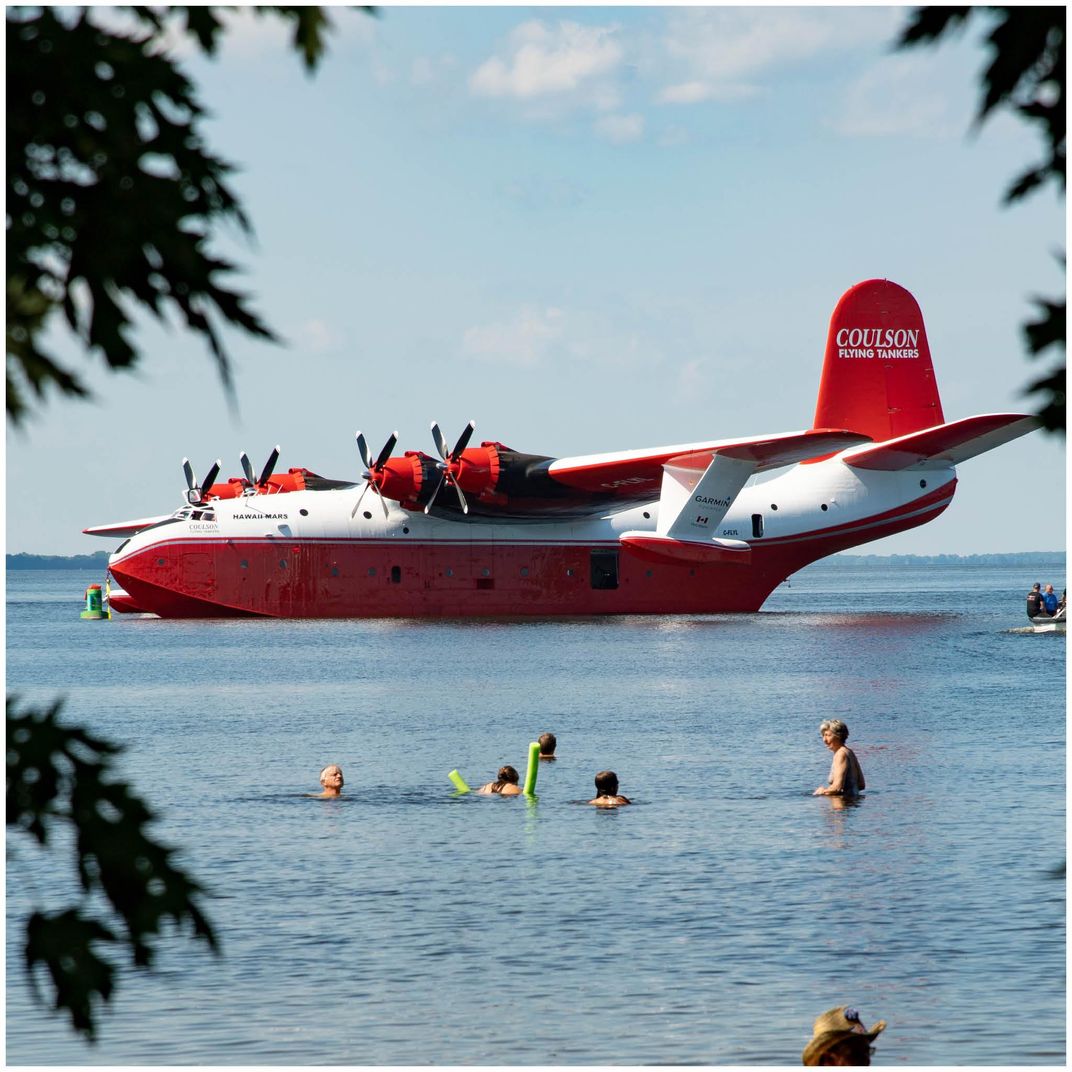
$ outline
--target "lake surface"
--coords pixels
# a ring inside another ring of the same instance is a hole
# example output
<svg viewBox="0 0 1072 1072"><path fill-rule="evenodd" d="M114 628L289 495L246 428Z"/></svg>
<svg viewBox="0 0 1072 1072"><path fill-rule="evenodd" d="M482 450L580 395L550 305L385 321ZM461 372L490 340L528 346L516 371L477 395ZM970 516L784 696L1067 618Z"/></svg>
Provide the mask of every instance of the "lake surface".
<svg viewBox="0 0 1072 1072"><path fill-rule="evenodd" d="M78 571L7 573L7 688L33 701L66 694L65 716L127 746L120 768L162 816L152 829L210 891L204 904L223 944L218 959L192 940L169 933L152 974L125 968L92 1048L28 996L15 922L32 907L57 907L70 889L68 860L10 839L7 875L7 1061L13 1064L797 1064L817 1013L845 1002L890 1025L876 1042L876 1065L1065 1063L1065 638L1022 634L1024 593L1035 579L1065 586L1063 559L1045 569L972 566L840 566L836 560L803 570L755 615L527 621L164 621L140 616L81 622L81 590L102 578ZM455 766L475 786L509 762L524 774L528 742L547 729L558 734L558 762L540 765L537 799L455 796L446 775ZM817 728L822 717L843 717L869 786L858 806L811 796L830 768ZM573 803L591 797L595 771L612 767L635 806L607 812ZM348 780L341 800L308 800L324 764L340 762Z"/></svg>

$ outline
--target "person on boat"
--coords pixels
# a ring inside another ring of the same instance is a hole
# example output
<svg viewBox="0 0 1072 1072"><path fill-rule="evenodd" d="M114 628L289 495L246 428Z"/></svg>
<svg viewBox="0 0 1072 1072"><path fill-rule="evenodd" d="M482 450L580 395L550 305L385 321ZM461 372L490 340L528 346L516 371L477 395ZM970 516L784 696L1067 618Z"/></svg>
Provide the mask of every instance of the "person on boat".
<svg viewBox="0 0 1072 1072"><path fill-rule="evenodd" d="M1042 600L1044 612L1051 617L1056 614L1058 607L1058 598L1054 591L1052 584L1047 584L1042 595Z"/></svg>
<svg viewBox="0 0 1072 1072"><path fill-rule="evenodd" d="M344 777L341 767L336 764L329 764L320 772L319 780L323 790L320 794L308 794L317 798L331 798L340 796L344 783Z"/></svg>
<svg viewBox="0 0 1072 1072"><path fill-rule="evenodd" d="M1063 615L1066 609L1066 589L1063 589L1057 605L1057 615Z"/></svg>
<svg viewBox="0 0 1072 1072"><path fill-rule="evenodd" d="M1042 603L1041 584L1036 581L1028 595L1026 601L1026 608L1027 616L1031 619L1041 614L1042 610Z"/></svg>
<svg viewBox="0 0 1072 1072"><path fill-rule="evenodd" d="M849 734L848 726L841 719L832 719L821 722L820 731L824 743L829 750L834 753L828 783L817 788L812 795L855 797L866 788L863 772L855 755L845 744Z"/></svg>
<svg viewBox="0 0 1072 1072"><path fill-rule="evenodd" d="M861 1021L859 1012L854 1008L847 1006L839 1006L824 1012L814 1022L812 1039L803 1051L802 1062L805 1066L869 1066L871 1062L872 1042L886 1028L886 1022L880 1020L868 1030Z"/></svg>
<svg viewBox="0 0 1072 1072"><path fill-rule="evenodd" d="M538 740L539 748L539 761L553 761L556 759L555 750L557 743L556 737L553 733L545 732L539 736Z"/></svg>
<svg viewBox="0 0 1072 1072"><path fill-rule="evenodd" d="M607 808L630 804L630 799L618 793L618 778L615 772L608 770L604 770L596 774L594 779L597 797L587 802L591 805Z"/></svg>
<svg viewBox="0 0 1072 1072"><path fill-rule="evenodd" d="M497 780L481 786L476 792L484 795L497 794L504 796L520 795L519 778L518 771L512 766L506 765L499 768Z"/></svg>

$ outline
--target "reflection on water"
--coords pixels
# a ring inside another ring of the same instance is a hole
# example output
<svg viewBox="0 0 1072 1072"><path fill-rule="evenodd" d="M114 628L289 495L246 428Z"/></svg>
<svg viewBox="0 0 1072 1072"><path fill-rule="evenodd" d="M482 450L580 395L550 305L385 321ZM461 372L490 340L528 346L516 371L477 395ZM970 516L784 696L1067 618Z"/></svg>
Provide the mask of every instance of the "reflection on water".
<svg viewBox="0 0 1072 1072"><path fill-rule="evenodd" d="M96 577L8 578L8 686L30 698L69 694L68 714L127 744L123 768L163 817L158 832L206 886L225 955L218 960L171 936L153 977L125 968L97 1048L90 1051L30 1000L8 923L7 1055L14 1063L405 1064L795 1064L821 1010L848 1002L887 1022L877 1064L1062 1064L1064 1057L1064 880L1053 876L1064 850L1064 647L1011 634L1023 585L1016 571L961 572L946 566L910 577L896 569L796 578L759 615L503 622L171 622L128 618L86 627L71 596ZM535 800L457 796L447 774L457 767L470 780L507 762L524 771L528 742L547 729L558 734L557 763L541 765ZM869 789L857 802L810 795L830 769L817 724L827 716L845 719ZM8 868L8 919L63 893L53 854L23 852ZM615 769L635 806L606 811L584 805L599 769ZM306 799L325 763L341 763L347 784L340 800Z"/></svg>

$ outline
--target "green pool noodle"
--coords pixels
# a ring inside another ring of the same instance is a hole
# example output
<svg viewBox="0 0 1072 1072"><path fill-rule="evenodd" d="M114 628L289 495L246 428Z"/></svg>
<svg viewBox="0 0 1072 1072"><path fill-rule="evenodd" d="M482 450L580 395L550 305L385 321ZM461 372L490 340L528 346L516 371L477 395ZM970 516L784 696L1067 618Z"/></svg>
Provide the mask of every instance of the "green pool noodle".
<svg viewBox="0 0 1072 1072"><path fill-rule="evenodd" d="M448 778L454 785L459 792L466 793L471 791L469 787L464 780L456 768L449 773Z"/></svg>
<svg viewBox="0 0 1072 1072"><path fill-rule="evenodd" d="M536 741L529 744L528 764L523 791L524 795L533 797L536 783L539 764L539 745Z"/></svg>

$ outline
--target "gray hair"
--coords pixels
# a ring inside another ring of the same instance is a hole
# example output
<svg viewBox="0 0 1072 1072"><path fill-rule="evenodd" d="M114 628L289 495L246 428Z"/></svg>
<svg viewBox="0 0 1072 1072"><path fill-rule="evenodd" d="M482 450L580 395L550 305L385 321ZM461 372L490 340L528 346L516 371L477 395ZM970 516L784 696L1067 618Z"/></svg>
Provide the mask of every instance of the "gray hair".
<svg viewBox="0 0 1072 1072"><path fill-rule="evenodd" d="M830 731L843 742L848 739L849 731L847 726L841 719L829 719L823 721L820 725L819 730L820 734Z"/></svg>

